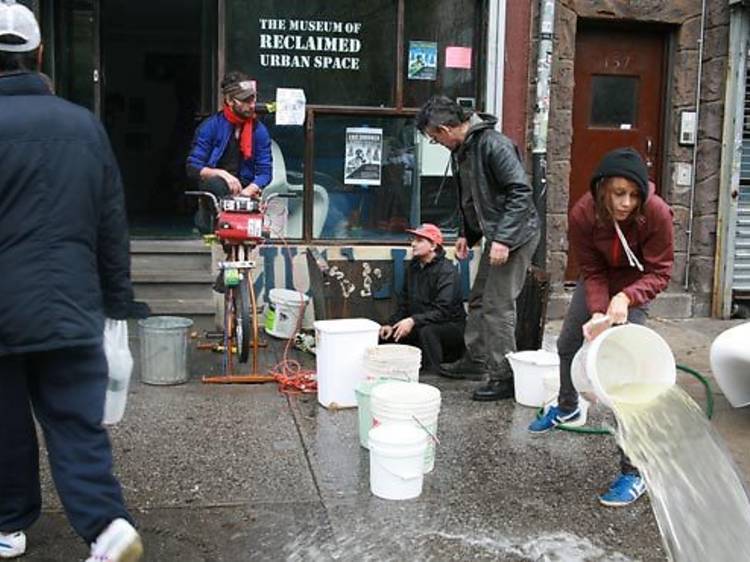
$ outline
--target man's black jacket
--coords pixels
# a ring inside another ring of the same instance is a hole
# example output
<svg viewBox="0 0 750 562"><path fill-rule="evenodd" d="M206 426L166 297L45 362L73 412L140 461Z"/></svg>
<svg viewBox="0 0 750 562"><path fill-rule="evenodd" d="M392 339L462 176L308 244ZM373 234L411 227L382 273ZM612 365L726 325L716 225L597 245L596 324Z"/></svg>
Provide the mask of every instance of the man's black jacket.
<svg viewBox="0 0 750 562"><path fill-rule="evenodd" d="M467 238L470 248L484 235L488 242L496 241L505 245L512 251L531 239L539 228L539 222L531 188L518 151L511 140L494 129L497 121L493 116L475 114L472 118L472 124L463 142L452 154L453 171L457 174L459 190L470 190L475 212L482 232L476 232L467 227L466 221L462 220L461 235Z"/></svg>
<svg viewBox="0 0 750 562"><path fill-rule="evenodd" d="M461 322L465 320L465 313L460 282L460 276L458 270L445 256L445 251L441 247L432 261L423 266L417 258L413 258L407 268L403 290L398 296L398 308L389 321L391 325L406 317L413 317L416 328L429 324L452 322Z"/></svg>
<svg viewBox="0 0 750 562"><path fill-rule="evenodd" d="M133 299L130 277L129 246L123 191L119 171L103 127L89 111L51 95L43 79L36 73L0 74L0 355L98 344L102 338L104 313L113 318L126 318Z"/></svg>

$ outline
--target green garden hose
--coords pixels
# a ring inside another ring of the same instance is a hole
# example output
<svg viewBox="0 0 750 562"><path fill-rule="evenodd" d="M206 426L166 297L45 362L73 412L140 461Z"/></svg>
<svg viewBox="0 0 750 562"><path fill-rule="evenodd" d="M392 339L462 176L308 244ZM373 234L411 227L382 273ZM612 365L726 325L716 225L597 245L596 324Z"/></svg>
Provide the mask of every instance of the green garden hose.
<svg viewBox="0 0 750 562"><path fill-rule="evenodd" d="M679 364L675 366L680 370L693 376L703 385L706 397L705 412L707 418L711 419L713 414L714 404L713 395L708 381L705 376L693 369ZM612 429L600 427L578 427L562 424L557 426L558 429L575 433L609 435L613 433ZM537 412L537 417L543 416L543 408Z"/></svg>

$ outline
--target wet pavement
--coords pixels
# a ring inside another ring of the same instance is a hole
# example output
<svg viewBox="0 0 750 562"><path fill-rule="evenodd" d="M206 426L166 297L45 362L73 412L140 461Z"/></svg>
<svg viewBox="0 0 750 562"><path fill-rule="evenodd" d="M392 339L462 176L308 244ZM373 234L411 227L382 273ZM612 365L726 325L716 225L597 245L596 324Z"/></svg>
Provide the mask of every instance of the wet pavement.
<svg viewBox="0 0 750 562"><path fill-rule="evenodd" d="M318 405L314 395L287 396L279 393L275 384L221 386L200 384L197 375L218 372L221 355L195 350L192 357L193 378L186 384L165 388L140 383L136 366L125 420L111 431L117 472L144 539L147 561L216 562L268 560L445 561L490 560L591 561L666 560L647 497L628 508L613 509L599 506L596 495L604 490L619 469L614 438L557 431L543 436L532 436L525 431L536 411L511 402L472 403L469 392L477 383L426 377L421 381L440 387L443 399L438 430L440 441L433 473L426 475L422 495L413 501L385 501L372 496L369 490L369 456L359 445L356 409L327 410ZM44 489L45 513L28 532L29 550L23 561L83 561L88 550L70 530L45 468ZM714 336L735 323L700 319L683 321L653 320L650 325L669 341L679 363L708 374L708 349ZM733 409L717 393L714 422L745 474L750 473L750 453L745 445L750 433L750 411ZM703 387L691 377L680 375L680 383L703 404ZM591 425L612 425L612 415L596 406L591 415ZM277 342L261 352L263 364L275 364L281 346ZM559 327L559 321L549 324L550 342ZM296 356L313 365L314 357L296 352ZM134 337L132 348L138 354L138 342Z"/></svg>

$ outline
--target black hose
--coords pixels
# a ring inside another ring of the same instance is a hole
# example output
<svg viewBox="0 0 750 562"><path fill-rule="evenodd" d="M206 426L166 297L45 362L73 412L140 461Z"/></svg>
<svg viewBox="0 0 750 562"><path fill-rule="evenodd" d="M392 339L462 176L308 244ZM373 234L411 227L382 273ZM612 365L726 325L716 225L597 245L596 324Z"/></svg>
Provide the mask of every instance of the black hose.
<svg viewBox="0 0 750 562"><path fill-rule="evenodd" d="M701 374L697 371L691 368L677 364L677 369L689 374L696 378L704 387L706 398L705 413L707 418L711 419L713 415L714 401L710 385L706 377ZM613 430L609 428L597 427L581 427L571 426L564 424L559 424L556 429L576 433L602 435L609 435L613 434ZM536 414L539 419L543 414L543 407Z"/></svg>

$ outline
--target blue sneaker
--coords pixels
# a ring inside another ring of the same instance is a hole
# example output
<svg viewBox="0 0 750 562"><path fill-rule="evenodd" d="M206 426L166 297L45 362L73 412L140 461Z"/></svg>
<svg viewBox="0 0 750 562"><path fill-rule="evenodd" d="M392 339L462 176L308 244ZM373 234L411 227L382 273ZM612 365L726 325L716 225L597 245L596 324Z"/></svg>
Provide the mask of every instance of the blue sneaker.
<svg viewBox="0 0 750 562"><path fill-rule="evenodd" d="M606 506L616 507L628 505L634 502L643 495L646 489L646 484L644 479L638 474L620 474L610 487L608 491L599 497L600 503Z"/></svg>
<svg viewBox="0 0 750 562"><path fill-rule="evenodd" d="M532 433L544 433L554 428L559 425L576 421L581 415L581 411L578 406L573 412L567 413L563 413L558 406L551 406L542 417L538 418L528 426L528 430Z"/></svg>

